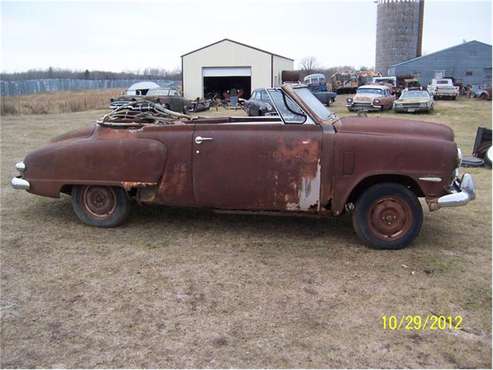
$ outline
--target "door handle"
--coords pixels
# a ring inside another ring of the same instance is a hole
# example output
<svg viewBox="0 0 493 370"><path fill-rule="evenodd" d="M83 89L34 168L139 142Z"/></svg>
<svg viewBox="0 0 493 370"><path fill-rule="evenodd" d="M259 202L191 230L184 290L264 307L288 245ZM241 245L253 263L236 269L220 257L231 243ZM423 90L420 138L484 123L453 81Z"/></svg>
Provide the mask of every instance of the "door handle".
<svg viewBox="0 0 493 370"><path fill-rule="evenodd" d="M195 137L195 142L196 144L200 144L205 141L213 141L213 138L209 137L204 137L199 136Z"/></svg>

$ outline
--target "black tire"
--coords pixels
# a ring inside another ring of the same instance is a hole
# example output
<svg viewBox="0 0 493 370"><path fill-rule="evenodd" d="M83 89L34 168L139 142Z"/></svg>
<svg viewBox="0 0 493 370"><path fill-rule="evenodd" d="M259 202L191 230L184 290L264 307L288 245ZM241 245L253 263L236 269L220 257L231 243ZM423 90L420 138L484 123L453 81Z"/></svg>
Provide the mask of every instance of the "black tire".
<svg viewBox="0 0 493 370"><path fill-rule="evenodd" d="M106 186L74 186L71 193L73 210L80 220L87 225L106 228L115 227L121 225L128 217L130 209L130 202L126 192L122 188Z"/></svg>
<svg viewBox="0 0 493 370"><path fill-rule="evenodd" d="M418 235L421 229L423 218L423 213L421 205L416 195L404 186L396 183L380 183L369 188L358 198L353 215L353 227L358 236L369 246L376 249L400 249L409 245Z"/></svg>
<svg viewBox="0 0 493 370"><path fill-rule="evenodd" d="M484 162L487 167L491 168L492 166L491 156L493 155L493 150L491 146L486 150L484 157Z"/></svg>

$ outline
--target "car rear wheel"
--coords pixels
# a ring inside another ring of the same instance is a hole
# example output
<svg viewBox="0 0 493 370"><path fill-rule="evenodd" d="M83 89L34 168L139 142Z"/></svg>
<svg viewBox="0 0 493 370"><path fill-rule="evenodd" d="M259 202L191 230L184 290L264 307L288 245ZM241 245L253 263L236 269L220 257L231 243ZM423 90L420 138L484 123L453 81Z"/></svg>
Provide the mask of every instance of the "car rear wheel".
<svg viewBox="0 0 493 370"><path fill-rule="evenodd" d="M400 249L409 245L418 235L422 226L423 214L422 208L416 195L407 188L402 185L394 183L381 183L373 186L367 189L359 198L356 203L355 210L353 214L353 227L360 238L368 245L373 248L382 249Z"/></svg>
<svg viewBox="0 0 493 370"><path fill-rule="evenodd" d="M72 190L72 203L74 211L81 221L88 225L100 227L114 227L120 225L127 219L130 208L129 199L126 193L122 188L107 186L90 186L74 186Z"/></svg>

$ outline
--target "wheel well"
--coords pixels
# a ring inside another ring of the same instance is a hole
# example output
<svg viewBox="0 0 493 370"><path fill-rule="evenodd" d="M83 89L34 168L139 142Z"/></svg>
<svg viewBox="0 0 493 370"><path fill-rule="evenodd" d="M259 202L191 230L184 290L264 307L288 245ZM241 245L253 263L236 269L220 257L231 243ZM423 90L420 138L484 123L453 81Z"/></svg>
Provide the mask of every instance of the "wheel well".
<svg viewBox="0 0 493 370"><path fill-rule="evenodd" d="M412 191L417 197L423 197L424 194L419 186L414 179L407 176L401 175L389 175L386 174L382 175L376 175L368 177L362 180L351 192L346 203L354 203L365 190L371 186L380 183L397 183L402 185L406 187Z"/></svg>
<svg viewBox="0 0 493 370"><path fill-rule="evenodd" d="M74 185L63 185L60 190L60 192L68 195L71 195L72 189Z"/></svg>

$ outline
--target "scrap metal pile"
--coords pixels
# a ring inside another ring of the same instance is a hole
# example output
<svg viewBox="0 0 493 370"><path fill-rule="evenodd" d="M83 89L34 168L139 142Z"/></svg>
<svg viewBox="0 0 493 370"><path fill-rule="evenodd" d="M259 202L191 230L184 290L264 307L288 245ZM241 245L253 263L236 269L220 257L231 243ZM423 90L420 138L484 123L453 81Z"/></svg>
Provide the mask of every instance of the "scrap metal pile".
<svg viewBox="0 0 493 370"><path fill-rule="evenodd" d="M178 119L184 119L189 120L193 118L188 115L180 113L167 109L161 104L145 100L138 100L118 107L102 117L98 122L98 123L110 125L133 124L171 124Z"/></svg>

